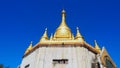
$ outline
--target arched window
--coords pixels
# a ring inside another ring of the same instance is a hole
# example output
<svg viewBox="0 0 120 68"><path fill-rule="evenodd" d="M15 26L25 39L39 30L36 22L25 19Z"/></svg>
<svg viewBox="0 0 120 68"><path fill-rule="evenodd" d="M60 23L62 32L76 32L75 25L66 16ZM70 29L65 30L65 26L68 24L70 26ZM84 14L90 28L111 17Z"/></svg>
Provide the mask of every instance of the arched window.
<svg viewBox="0 0 120 68"><path fill-rule="evenodd" d="M109 57L105 57L106 68L114 68L114 67L110 60L109 61Z"/></svg>

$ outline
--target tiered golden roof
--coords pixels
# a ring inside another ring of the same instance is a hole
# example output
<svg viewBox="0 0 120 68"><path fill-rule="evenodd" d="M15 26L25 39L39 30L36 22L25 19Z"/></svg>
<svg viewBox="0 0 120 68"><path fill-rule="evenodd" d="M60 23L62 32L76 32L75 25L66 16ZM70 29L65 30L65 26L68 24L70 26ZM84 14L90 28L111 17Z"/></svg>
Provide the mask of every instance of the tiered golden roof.
<svg viewBox="0 0 120 68"><path fill-rule="evenodd" d="M71 31L69 27L67 26L65 18L66 14L65 10L62 10L62 19L61 23L57 29L56 30L53 36L52 34L49 40L48 38L47 31L46 29L45 32L41 38L40 43L43 44L49 43L50 44L60 44L64 42L65 43L71 43L71 44L80 42L84 42L84 40L82 36L79 31L79 29L77 26L77 31L76 36L75 38Z"/></svg>
<svg viewBox="0 0 120 68"><path fill-rule="evenodd" d="M94 53L99 53L100 51L100 49L96 42L95 43L95 48L85 42L83 37L80 32L78 26L76 29L76 34L75 38L74 35L71 31L69 27L67 25L65 19L66 14L65 10L62 10L62 20L60 25L59 26L56 30L54 34L51 34L50 38L48 37L47 32L47 28L46 28L44 33L40 40L41 41L37 43L39 44L36 44L32 49L32 44L29 46L25 53L25 55L28 51L29 53L29 50L32 50L30 49L34 50L38 47L41 46L45 46L43 45L48 46L54 46L54 45L56 46L59 45L57 46L62 45L64 44L64 46L71 45L75 46L73 45L77 46L75 45L82 46L86 47L92 51L96 52Z"/></svg>

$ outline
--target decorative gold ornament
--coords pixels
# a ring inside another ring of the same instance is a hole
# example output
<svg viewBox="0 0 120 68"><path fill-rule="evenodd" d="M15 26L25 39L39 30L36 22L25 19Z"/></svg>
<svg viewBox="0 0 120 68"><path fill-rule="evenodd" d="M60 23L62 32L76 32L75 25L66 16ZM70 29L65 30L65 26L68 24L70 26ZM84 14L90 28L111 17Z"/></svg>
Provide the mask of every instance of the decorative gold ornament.
<svg viewBox="0 0 120 68"><path fill-rule="evenodd" d="M53 34L51 32L50 40L53 40Z"/></svg>
<svg viewBox="0 0 120 68"><path fill-rule="evenodd" d="M26 54L32 50L32 40L28 48L26 49L25 54Z"/></svg>
<svg viewBox="0 0 120 68"><path fill-rule="evenodd" d="M100 53L101 51L101 50L99 46L96 41L95 39L94 41L95 45L95 49L99 51Z"/></svg>
<svg viewBox="0 0 120 68"><path fill-rule="evenodd" d="M48 28L46 28L44 33L40 40L40 42L48 40L47 29Z"/></svg>
<svg viewBox="0 0 120 68"><path fill-rule="evenodd" d="M77 32L76 35L75 40L79 40L80 42L84 42L84 39L82 35L80 34L79 29L80 28L76 27Z"/></svg>

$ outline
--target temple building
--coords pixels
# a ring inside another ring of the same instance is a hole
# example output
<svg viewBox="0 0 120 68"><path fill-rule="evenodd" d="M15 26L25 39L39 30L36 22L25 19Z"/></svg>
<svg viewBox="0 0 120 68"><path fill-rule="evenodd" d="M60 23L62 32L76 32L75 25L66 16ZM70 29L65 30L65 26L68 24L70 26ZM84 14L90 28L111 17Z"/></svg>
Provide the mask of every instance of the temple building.
<svg viewBox="0 0 120 68"><path fill-rule="evenodd" d="M116 66L112 59L105 48L106 47L100 48L96 41L94 41L94 46L91 45L87 43L81 34L78 27L76 29L76 36L74 36L70 28L67 26L65 18L66 17L66 13L65 10L62 10L62 19L60 24L53 35L52 33L49 39L47 32L47 28L46 28L44 33L40 40L36 45L32 45L32 41L26 50L22 58L22 61L18 68L116 68Z"/></svg>

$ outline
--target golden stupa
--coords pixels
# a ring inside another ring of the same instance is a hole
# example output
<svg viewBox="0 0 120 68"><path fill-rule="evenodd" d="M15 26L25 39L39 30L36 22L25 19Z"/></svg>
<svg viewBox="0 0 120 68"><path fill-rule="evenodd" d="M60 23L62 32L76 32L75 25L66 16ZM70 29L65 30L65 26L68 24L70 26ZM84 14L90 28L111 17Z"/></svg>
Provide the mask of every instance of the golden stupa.
<svg viewBox="0 0 120 68"><path fill-rule="evenodd" d="M72 34L70 29L67 25L65 19L66 13L65 15L65 10L63 10L62 13L62 20L60 25L57 29L54 35L54 39L72 39Z"/></svg>

